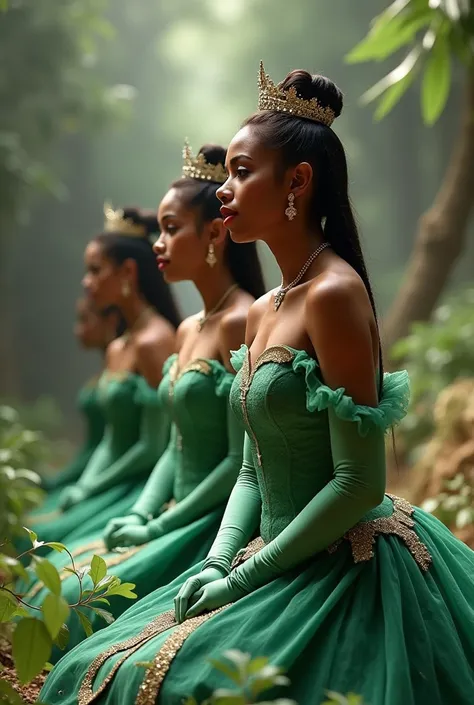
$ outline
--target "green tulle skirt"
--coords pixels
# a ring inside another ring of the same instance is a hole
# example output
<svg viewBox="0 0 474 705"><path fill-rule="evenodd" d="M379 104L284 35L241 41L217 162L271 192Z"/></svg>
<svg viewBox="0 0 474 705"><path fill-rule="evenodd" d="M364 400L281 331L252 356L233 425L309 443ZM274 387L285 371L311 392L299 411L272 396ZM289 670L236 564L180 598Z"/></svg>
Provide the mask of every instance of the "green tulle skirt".
<svg viewBox="0 0 474 705"><path fill-rule="evenodd" d="M474 553L433 517L415 509L416 533L433 559L428 571L423 571L399 536L379 535L375 541L373 559L355 564L349 543L344 541L334 553L321 552L304 566L290 572L217 613L192 630L183 640L183 626L170 628L147 641L124 662L96 702L105 705L134 705L147 671L135 663L158 659L166 674L160 689L153 685L139 705L177 705L192 694L199 702L217 688L230 686L222 674L211 668L208 658L220 658L228 648L269 657L272 663L286 668L292 684L278 695L294 698L301 705L319 705L327 689L361 694L369 705L472 705L474 693ZM173 599L183 581L198 570L198 565L167 586L152 593L124 613L115 623L88 639L60 660L47 680L40 699L50 705L76 705L80 687L93 660L110 647L136 635L162 613L173 608ZM92 686L95 691L123 653L115 653L102 665Z"/></svg>
<svg viewBox="0 0 474 705"><path fill-rule="evenodd" d="M147 544L131 549L125 553L107 552L99 536L91 537L89 542L76 541L67 546L73 555L77 568L89 564L94 554L101 555L107 563L109 573L120 578L124 582L135 583L135 590L139 599L175 579L179 575L205 558L217 533L223 514L224 506L213 512L185 526L175 530ZM60 569L71 564L69 557L64 553L51 552L48 557L60 573L62 580L62 595L70 605L78 601L79 595L78 581L75 577ZM71 613L68 623L70 635L67 651L85 639L85 632L76 615ZM110 596L110 606L99 605L117 617L134 604L131 600L116 596ZM34 582L25 598L30 605L37 606L41 605L46 593L44 589L38 590L39 584ZM107 623L91 610L85 610L95 632L105 627ZM51 659L54 663L64 653L56 648ZM93 586L88 576L83 582L83 588L88 589Z"/></svg>
<svg viewBox="0 0 474 705"><path fill-rule="evenodd" d="M46 499L45 503L41 509L27 517L26 526L37 534L39 540L47 542L52 541L63 542L68 546L74 542L82 539L86 541L93 535L102 532L110 519L126 515L144 488L144 482L138 483L122 483L98 495L87 499L61 513L53 503L59 496L60 490L54 490ZM20 537L14 541L19 553L31 547L31 543L25 533L25 537Z"/></svg>

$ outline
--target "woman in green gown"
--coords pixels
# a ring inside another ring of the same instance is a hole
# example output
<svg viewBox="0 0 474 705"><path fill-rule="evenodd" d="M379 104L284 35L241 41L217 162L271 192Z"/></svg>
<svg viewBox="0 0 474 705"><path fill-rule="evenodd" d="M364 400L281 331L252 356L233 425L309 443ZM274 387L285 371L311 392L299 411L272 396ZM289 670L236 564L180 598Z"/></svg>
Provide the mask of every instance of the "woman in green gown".
<svg viewBox="0 0 474 705"><path fill-rule="evenodd" d="M41 515L44 522L56 509L61 491L65 486L78 480L103 437L105 426L105 420L98 400L97 387L98 378L93 378L80 389L77 399L77 407L84 420L84 431L82 444L65 468L42 479L42 487L46 490L47 494L40 509L30 515L29 523L35 522L35 516ZM108 345L114 338L123 333L119 312L115 309L97 310L89 299L82 298L77 301L76 312L76 322L74 328L75 337L83 348L89 350L100 350L104 356ZM35 524L35 530L42 524Z"/></svg>
<svg viewBox="0 0 474 705"><path fill-rule="evenodd" d="M204 302L204 311L181 322L177 335L178 352L167 360L158 393L161 405L172 421L170 442L153 471L142 493L127 516L113 519L105 530L105 545L96 540L90 546L75 542L71 547L81 565L90 563L93 553L103 556L113 573L124 582L132 582L139 598L169 582L186 569L205 558L217 533L225 506L241 466L244 432L242 424L230 411L228 399L235 373L230 364L229 347L240 347L244 339L248 308L265 291L255 244L236 246L229 238L220 213L216 190L227 179L224 167L226 151L222 147L205 145L194 158L186 145L182 178L174 183L161 202L158 213L162 233L154 249L166 282L193 281ZM78 600L78 585L70 573L64 572L62 594L71 605ZM73 613L69 622L69 649L85 637L84 630ZM111 597L109 610L116 617L130 605L122 597ZM42 604L44 594L35 587L28 597L29 604ZM59 568L68 564L67 556L53 552L49 559ZM87 614L95 629L105 626L105 622L91 610ZM129 551L117 554L109 549L133 545Z"/></svg>
<svg viewBox="0 0 474 705"><path fill-rule="evenodd" d="M162 377L163 364L174 349L176 328L179 318L170 290L156 270L156 263L149 237L158 229L155 215L141 212L136 209L115 210L106 207L104 231L89 243L85 252L86 273L83 282L86 293L100 311L113 306L118 308L126 324L126 332L109 344L106 354L105 369L99 380L97 390L98 400L106 421L106 430L103 438L78 479L63 489L59 498L60 516L38 527L38 538L44 541L63 541L70 545L75 539L85 539L103 529L111 518L128 511L143 488L145 480L166 447L169 435L169 421L158 400L156 389Z"/></svg>
<svg viewBox="0 0 474 705"><path fill-rule="evenodd" d="M238 244L261 239L271 247L282 272L282 287L258 300L249 311L245 346L232 357L238 372L230 396L232 406L245 423L244 462L215 541L205 562L140 601L114 623L63 658L48 678L40 698L49 704L175 705L190 694L200 703L214 689L229 683L209 662L231 648L262 656L287 669L292 685L283 692L303 705L320 705L327 689L360 693L370 705L470 705L474 689L474 553L434 518L399 498L385 495L384 432L405 415L409 393L407 373L383 374L373 299L350 203L344 148L329 124L342 111L342 94L330 80L295 70L276 87L261 69L259 110L232 139L227 156L229 179L218 191L225 223ZM150 668L137 667L136 662L153 662ZM260 537L248 543L259 529Z"/></svg>

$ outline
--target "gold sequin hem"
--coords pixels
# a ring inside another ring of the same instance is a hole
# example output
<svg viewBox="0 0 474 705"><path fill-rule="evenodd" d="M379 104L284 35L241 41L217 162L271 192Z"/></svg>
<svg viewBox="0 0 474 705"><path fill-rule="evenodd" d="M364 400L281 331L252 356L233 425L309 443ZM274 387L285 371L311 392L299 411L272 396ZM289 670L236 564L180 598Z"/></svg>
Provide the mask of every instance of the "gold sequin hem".
<svg viewBox="0 0 474 705"><path fill-rule="evenodd" d="M371 521L361 522L351 529L340 539L327 548L329 553L334 553L345 539L350 542L354 563L366 562L374 557L374 546L376 537L381 534L397 536L403 541L421 570L427 571L431 564L432 559L428 550L418 537L414 529L415 522L412 517L414 509L408 501L393 495L386 494L392 500L394 510L391 516L378 518Z"/></svg>

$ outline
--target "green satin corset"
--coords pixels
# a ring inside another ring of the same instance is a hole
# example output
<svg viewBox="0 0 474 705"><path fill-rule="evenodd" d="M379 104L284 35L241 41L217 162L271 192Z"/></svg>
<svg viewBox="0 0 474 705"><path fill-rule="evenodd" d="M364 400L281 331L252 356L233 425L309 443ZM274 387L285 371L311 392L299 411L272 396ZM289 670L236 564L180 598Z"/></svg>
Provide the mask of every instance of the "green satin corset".
<svg viewBox="0 0 474 705"><path fill-rule="evenodd" d="M87 448L95 448L100 442L103 436L105 427L105 420L104 413L99 400L98 393L98 380L93 380L80 389L77 399L77 406L85 422L85 444Z"/></svg>
<svg viewBox="0 0 474 705"><path fill-rule="evenodd" d="M171 438L175 446L175 470L173 496L178 503L198 486L227 455L228 447L227 416L229 412L228 407L228 396L234 377L222 364L214 360L204 359L195 359L179 370L178 355L172 355L164 366L164 376L158 391L160 403L167 409L172 423Z"/></svg>
<svg viewBox="0 0 474 705"><path fill-rule="evenodd" d="M358 424L360 434L364 436L373 425L386 429L404 416L409 398L408 376L404 371L385 375L382 398L377 408L358 406L345 394L343 389L333 390L323 384L318 363L305 352L285 346L275 346L267 350L255 360L250 360L247 348L243 345L232 357L232 364L238 372L230 394L231 407L242 420L252 443L255 466L262 500L261 535L265 542L271 541L292 521L307 504L331 479L334 471L327 409L331 406L339 417Z"/></svg>
<svg viewBox="0 0 474 705"><path fill-rule="evenodd" d="M98 400L106 421L106 429L105 434L113 457L119 457L134 444L138 441L140 434L140 425L144 401L143 396L152 394L156 396L156 391L149 387L143 377L132 373L116 373L105 371L100 378L98 384Z"/></svg>

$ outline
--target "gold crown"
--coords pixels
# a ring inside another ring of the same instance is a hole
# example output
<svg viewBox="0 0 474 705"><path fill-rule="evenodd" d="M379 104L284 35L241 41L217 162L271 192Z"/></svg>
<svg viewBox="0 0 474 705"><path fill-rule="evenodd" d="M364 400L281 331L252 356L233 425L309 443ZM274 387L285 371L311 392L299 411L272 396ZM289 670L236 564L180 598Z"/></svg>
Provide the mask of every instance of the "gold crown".
<svg viewBox="0 0 474 705"><path fill-rule="evenodd" d="M263 61L260 61L258 84L259 89L258 110L263 111L274 111L288 113L297 117L305 118L313 121L318 122L330 127L336 116L332 108L328 106L323 106L316 98L306 99L299 97L294 86L290 87L288 90L284 90L275 85L269 75L265 73Z"/></svg>
<svg viewBox="0 0 474 705"><path fill-rule="evenodd" d="M124 218L124 211L121 209L114 210L110 203L105 203L103 210L105 218L104 225L104 232L113 233L127 236L140 237L147 237L147 232L146 227L142 224L135 223L130 219Z"/></svg>
<svg viewBox="0 0 474 705"><path fill-rule="evenodd" d="M212 164L206 161L205 156L201 153L194 157L191 148L186 138L183 150L183 159L182 176L190 178L219 183L224 183L228 177L227 173L223 164Z"/></svg>

